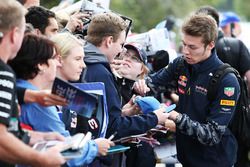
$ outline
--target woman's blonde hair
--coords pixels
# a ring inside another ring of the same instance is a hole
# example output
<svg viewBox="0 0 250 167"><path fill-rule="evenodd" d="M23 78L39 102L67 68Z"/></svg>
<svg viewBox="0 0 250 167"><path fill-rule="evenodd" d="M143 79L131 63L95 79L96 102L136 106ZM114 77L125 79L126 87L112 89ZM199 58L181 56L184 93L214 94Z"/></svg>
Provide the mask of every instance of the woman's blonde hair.
<svg viewBox="0 0 250 167"><path fill-rule="evenodd" d="M142 72L143 73L139 74L138 78L140 79L144 79L147 75L149 72L149 70L147 66L143 63L142 64Z"/></svg>
<svg viewBox="0 0 250 167"><path fill-rule="evenodd" d="M51 39L55 44L59 53L60 53L61 57L63 58L67 57L67 56L72 48L74 48L74 47L79 45L83 47L84 43L84 41L79 39L73 35L67 32L63 33L59 33L53 36Z"/></svg>

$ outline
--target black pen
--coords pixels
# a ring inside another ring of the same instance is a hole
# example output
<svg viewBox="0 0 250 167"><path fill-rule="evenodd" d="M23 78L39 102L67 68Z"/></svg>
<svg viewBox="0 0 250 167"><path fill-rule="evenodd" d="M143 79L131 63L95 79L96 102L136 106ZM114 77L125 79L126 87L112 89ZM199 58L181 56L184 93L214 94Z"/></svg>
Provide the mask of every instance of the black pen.
<svg viewBox="0 0 250 167"><path fill-rule="evenodd" d="M115 132L107 139L111 141L115 136L117 133L118 132Z"/></svg>

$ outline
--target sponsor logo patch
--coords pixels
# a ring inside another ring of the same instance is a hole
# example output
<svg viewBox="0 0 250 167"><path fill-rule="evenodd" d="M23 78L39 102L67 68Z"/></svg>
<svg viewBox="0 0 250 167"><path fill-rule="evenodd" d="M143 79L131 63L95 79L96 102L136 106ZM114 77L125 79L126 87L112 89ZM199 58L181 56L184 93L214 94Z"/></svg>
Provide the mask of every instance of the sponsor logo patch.
<svg viewBox="0 0 250 167"><path fill-rule="evenodd" d="M224 94L228 96L229 97L233 96L235 91L235 88L233 87L225 87L224 90Z"/></svg>
<svg viewBox="0 0 250 167"><path fill-rule="evenodd" d="M185 94L185 91L183 89L179 88L178 87L178 92L181 94Z"/></svg>
<svg viewBox="0 0 250 167"><path fill-rule="evenodd" d="M179 75L179 79L183 81L187 81L187 77L183 75L181 75L180 77Z"/></svg>
<svg viewBox="0 0 250 167"><path fill-rule="evenodd" d="M178 84L184 87L186 87L187 83L187 77L183 75L179 76Z"/></svg>
<svg viewBox="0 0 250 167"><path fill-rule="evenodd" d="M220 103L220 105L229 106L235 106L235 100L221 100Z"/></svg>

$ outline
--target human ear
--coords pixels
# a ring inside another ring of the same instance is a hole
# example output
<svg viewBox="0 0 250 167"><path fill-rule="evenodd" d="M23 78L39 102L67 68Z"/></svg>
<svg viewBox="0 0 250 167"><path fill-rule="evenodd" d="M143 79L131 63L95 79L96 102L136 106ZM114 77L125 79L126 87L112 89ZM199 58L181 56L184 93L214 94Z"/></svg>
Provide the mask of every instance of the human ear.
<svg viewBox="0 0 250 167"><path fill-rule="evenodd" d="M211 51L215 46L215 42L213 41L209 43L208 46Z"/></svg>
<svg viewBox="0 0 250 167"><path fill-rule="evenodd" d="M39 74L43 74L45 71L45 65L43 64L38 64Z"/></svg>
<svg viewBox="0 0 250 167"><path fill-rule="evenodd" d="M106 39L108 49L110 46L111 48L111 46L113 42L113 36L108 36Z"/></svg>
<svg viewBox="0 0 250 167"><path fill-rule="evenodd" d="M42 32L37 28L34 29L35 34L39 36L40 35L42 35Z"/></svg>
<svg viewBox="0 0 250 167"><path fill-rule="evenodd" d="M18 27L14 27L12 31L11 32L10 39L12 43L15 43L16 42L18 37L20 34L18 33L19 29Z"/></svg>

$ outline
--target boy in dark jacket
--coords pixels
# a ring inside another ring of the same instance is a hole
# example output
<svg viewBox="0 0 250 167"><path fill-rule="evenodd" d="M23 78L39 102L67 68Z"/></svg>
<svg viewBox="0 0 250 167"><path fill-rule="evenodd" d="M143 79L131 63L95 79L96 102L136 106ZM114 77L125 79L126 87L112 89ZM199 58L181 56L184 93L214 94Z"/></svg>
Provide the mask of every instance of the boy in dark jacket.
<svg viewBox="0 0 250 167"><path fill-rule="evenodd" d="M88 29L87 39L87 43L85 46L85 62L87 66L87 71L84 79L88 82L104 82L107 96L107 102L109 114L109 124L107 132L107 136L109 136L116 131L117 131L116 137L123 137L135 134L145 133L148 130L154 127L158 124L164 122L167 117L167 115L163 113L163 110L161 110L145 115L130 117L121 117L121 102L119 94L116 84L114 80L114 76L111 70L110 65L116 55L122 51L125 40L125 31L126 25L120 16L112 13L105 13L103 14L95 15L92 19ZM163 118L159 118L160 115Z"/></svg>
<svg viewBox="0 0 250 167"><path fill-rule="evenodd" d="M131 135L140 134L144 133L158 124L164 123L168 115L169 114L164 113L164 109L160 109L148 114L145 114L133 116L121 116L121 103L120 94L117 88L114 75L111 70L110 65L113 61L116 55L122 52L125 41L125 31L127 26L124 20L119 16L113 13L102 13L93 16L88 28L87 35L87 42L84 48L85 52L85 58L84 60L87 66L87 71L85 71L85 76L83 76L83 79L88 82L103 82L105 85L105 89L107 97L107 104L109 115L109 120L107 132L106 136L108 137L115 132L117 132L116 138L119 138Z"/></svg>

